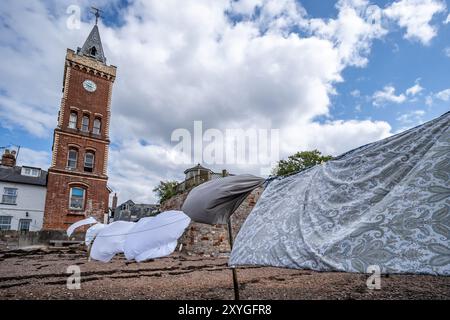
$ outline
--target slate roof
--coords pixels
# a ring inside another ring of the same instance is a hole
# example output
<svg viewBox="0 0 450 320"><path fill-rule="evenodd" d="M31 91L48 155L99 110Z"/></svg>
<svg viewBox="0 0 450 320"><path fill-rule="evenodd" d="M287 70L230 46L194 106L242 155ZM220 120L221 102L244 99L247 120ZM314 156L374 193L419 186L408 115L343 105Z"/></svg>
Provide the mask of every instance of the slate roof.
<svg viewBox="0 0 450 320"><path fill-rule="evenodd" d="M185 174L191 171L199 171L197 170L204 171L208 171L213 172L210 169L206 168L199 164L197 164L197 165L191 168L186 169L184 172Z"/></svg>
<svg viewBox="0 0 450 320"><path fill-rule="evenodd" d="M43 186L47 186L47 171L42 170L39 168L36 169L40 169L40 177L25 176L21 174L22 166L9 167L0 165L0 181L5 182L19 183L23 184Z"/></svg>
<svg viewBox="0 0 450 320"><path fill-rule="evenodd" d="M136 221L144 217L153 216L155 211L159 210L159 204L137 204L132 201L133 200L129 200L117 206L114 212L114 220ZM122 210L122 206L126 204L129 206L128 210Z"/></svg>
<svg viewBox="0 0 450 320"><path fill-rule="evenodd" d="M106 63L106 58L104 55L104 53L100 36L99 30L97 25L95 25L91 31L89 35L81 49L80 49L79 53L85 56L91 57L103 63ZM94 55L91 48L95 47L95 53Z"/></svg>

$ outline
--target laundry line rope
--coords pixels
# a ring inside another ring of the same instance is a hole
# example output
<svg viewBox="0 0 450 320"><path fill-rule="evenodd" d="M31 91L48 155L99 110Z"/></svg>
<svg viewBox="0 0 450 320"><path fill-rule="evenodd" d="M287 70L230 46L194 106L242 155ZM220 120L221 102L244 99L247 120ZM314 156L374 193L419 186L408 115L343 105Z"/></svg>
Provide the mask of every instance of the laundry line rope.
<svg viewBox="0 0 450 320"><path fill-rule="evenodd" d="M175 223L181 221L185 220L187 218L181 218L183 219L178 219L169 223L164 224L159 226L143 230L132 232L119 234L107 235L97 235L96 238L105 237L103 238L110 237L125 236L127 235L140 233L158 229Z"/></svg>

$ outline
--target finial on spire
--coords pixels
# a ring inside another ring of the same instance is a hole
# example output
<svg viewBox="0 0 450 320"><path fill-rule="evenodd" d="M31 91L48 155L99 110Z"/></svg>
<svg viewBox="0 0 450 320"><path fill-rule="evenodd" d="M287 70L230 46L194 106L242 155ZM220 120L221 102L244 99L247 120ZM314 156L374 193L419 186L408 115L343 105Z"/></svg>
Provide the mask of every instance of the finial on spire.
<svg viewBox="0 0 450 320"><path fill-rule="evenodd" d="M93 12L96 18L95 26L96 25L98 24L98 19L101 17L100 12L101 12L103 11L99 9L94 7L90 7L95 11Z"/></svg>

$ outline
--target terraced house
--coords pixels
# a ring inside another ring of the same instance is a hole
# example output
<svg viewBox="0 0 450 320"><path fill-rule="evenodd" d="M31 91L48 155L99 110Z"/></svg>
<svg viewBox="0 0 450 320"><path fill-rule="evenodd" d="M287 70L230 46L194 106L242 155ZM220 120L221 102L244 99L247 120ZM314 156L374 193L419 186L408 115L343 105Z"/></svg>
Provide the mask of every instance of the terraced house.
<svg viewBox="0 0 450 320"><path fill-rule="evenodd" d="M0 230L38 231L42 228L46 193L47 176L47 172L39 168L24 166L16 166L16 152L7 149L3 153L0 166L0 190L1 194L0 203Z"/></svg>

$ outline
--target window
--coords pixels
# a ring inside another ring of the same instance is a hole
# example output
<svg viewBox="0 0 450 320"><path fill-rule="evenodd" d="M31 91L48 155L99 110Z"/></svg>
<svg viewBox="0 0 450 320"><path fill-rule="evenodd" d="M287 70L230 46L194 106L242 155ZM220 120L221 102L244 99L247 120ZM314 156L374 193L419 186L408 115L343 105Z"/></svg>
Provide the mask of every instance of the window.
<svg viewBox="0 0 450 320"><path fill-rule="evenodd" d="M70 149L68 153L68 158L67 167L71 169L76 169L77 165L77 161L78 151L75 149Z"/></svg>
<svg viewBox="0 0 450 320"><path fill-rule="evenodd" d="M88 152L85 154L84 171L89 172L93 172L94 164L94 160L95 156L93 152Z"/></svg>
<svg viewBox="0 0 450 320"><path fill-rule="evenodd" d="M72 187L70 190L70 199L69 208L73 210L82 210L84 209L85 189L78 187Z"/></svg>
<svg viewBox="0 0 450 320"><path fill-rule="evenodd" d="M72 112L70 113L69 122L69 128L74 129L78 128L77 127L77 114L76 112Z"/></svg>
<svg viewBox="0 0 450 320"><path fill-rule="evenodd" d="M31 221L33 220L29 219L20 219L19 222L19 226L18 230L21 231L29 231L30 229Z"/></svg>
<svg viewBox="0 0 450 320"><path fill-rule="evenodd" d="M89 116L85 116L87 115L83 116L82 121L82 125L81 130L84 132L89 132Z"/></svg>
<svg viewBox="0 0 450 320"><path fill-rule="evenodd" d="M10 230L11 228L11 221L12 217L10 216L0 216L0 230Z"/></svg>
<svg viewBox="0 0 450 320"><path fill-rule="evenodd" d="M6 187L5 186L4 191L2 198L2 203L5 204L16 204L17 196L17 188L10 188Z"/></svg>
<svg viewBox="0 0 450 320"><path fill-rule="evenodd" d="M97 52L97 50L95 46L93 46L90 51L90 54L93 56L95 56Z"/></svg>
<svg viewBox="0 0 450 320"><path fill-rule="evenodd" d="M96 134L100 134L101 126L101 120L97 118L94 120L93 129L93 133Z"/></svg>
<svg viewBox="0 0 450 320"><path fill-rule="evenodd" d="M36 168L24 167L22 167L21 171L21 175L35 177L39 177L40 175L40 169Z"/></svg>

